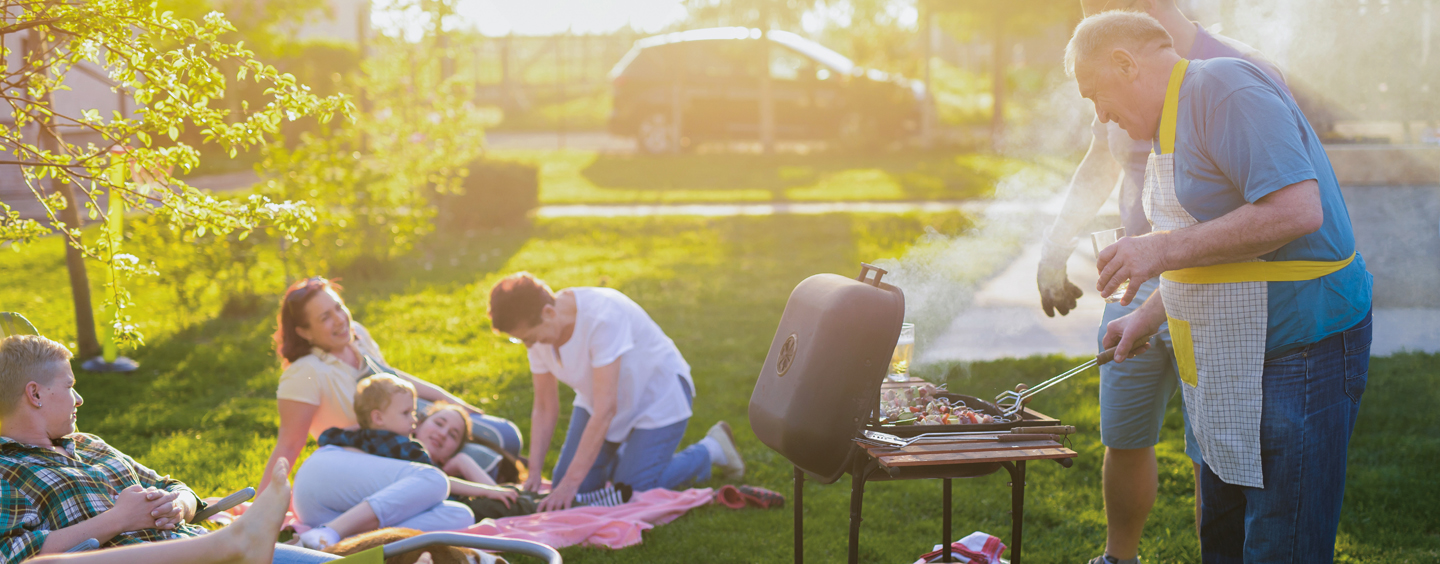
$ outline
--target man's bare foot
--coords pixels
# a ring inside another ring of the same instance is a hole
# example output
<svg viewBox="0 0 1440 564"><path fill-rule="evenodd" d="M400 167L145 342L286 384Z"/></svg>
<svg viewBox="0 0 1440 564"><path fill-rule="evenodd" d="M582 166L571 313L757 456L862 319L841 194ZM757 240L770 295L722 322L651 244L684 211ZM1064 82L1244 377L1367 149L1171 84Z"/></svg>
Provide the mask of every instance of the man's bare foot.
<svg viewBox="0 0 1440 564"><path fill-rule="evenodd" d="M247 564L269 564L273 561L276 541L290 504L291 494L291 485L288 479L289 462L282 458L274 465L267 488L260 493L248 509L230 525L215 533L226 537L225 544L237 556L230 561Z"/></svg>

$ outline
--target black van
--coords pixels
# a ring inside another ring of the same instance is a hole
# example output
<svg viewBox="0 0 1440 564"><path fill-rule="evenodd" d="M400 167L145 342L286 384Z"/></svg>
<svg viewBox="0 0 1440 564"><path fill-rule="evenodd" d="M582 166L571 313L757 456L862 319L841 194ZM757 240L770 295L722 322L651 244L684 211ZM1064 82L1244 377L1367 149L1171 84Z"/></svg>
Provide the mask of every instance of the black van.
<svg viewBox="0 0 1440 564"><path fill-rule="evenodd" d="M918 131L925 94L921 83L878 71L859 68L846 57L788 31L771 30L767 35L770 53L768 69L764 69L759 55L761 31L749 28L733 27L684 31L640 39L611 72L614 92L609 128L612 134L636 138L639 150L650 153L668 152L713 140L746 140L759 138L759 85L761 72L770 72L777 139L835 139L858 145L876 146L892 142Z"/></svg>

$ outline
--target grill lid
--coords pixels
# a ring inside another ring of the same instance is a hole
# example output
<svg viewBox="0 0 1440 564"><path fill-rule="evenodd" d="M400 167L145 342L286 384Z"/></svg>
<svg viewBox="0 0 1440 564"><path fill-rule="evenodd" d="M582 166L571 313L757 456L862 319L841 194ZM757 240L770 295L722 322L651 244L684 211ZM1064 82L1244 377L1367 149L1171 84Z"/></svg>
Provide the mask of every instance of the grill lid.
<svg viewBox="0 0 1440 564"><path fill-rule="evenodd" d="M791 294L750 401L749 416L752 428L761 441L825 484L841 478L856 447L852 441L859 434L877 405L880 388L903 323L904 297L900 289L880 281L885 271L864 263L858 280L832 274L820 274L803 280Z"/></svg>

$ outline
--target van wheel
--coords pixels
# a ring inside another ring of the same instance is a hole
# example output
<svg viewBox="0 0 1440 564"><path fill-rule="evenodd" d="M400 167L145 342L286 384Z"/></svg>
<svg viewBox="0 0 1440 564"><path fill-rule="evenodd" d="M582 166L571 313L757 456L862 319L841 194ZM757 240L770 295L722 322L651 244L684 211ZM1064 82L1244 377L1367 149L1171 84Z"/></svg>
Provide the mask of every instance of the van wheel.
<svg viewBox="0 0 1440 564"><path fill-rule="evenodd" d="M668 115L661 112L656 112L648 115L639 122L637 130L637 146L641 152L649 154L662 154L675 152L677 145L675 138L675 134Z"/></svg>

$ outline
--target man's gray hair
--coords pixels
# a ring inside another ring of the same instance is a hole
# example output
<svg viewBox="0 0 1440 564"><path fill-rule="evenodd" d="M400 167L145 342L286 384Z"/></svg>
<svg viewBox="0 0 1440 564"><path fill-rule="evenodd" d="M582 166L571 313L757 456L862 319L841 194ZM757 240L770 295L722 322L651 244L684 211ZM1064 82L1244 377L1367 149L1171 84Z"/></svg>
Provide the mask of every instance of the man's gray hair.
<svg viewBox="0 0 1440 564"><path fill-rule="evenodd" d="M50 364L67 362L73 355L64 345L42 336L28 335L13 335L0 340L0 416L8 415L13 411L27 384L32 381L47 385L52 381L54 374L45 370Z"/></svg>
<svg viewBox="0 0 1440 564"><path fill-rule="evenodd" d="M1127 49L1136 54L1143 48L1157 41L1161 42L1161 47L1173 47L1173 41L1170 35L1156 19L1142 12L1117 10L1104 12L1085 18L1077 26L1065 52L1065 67L1067 75L1074 77L1077 61L1086 60L1118 47Z"/></svg>

